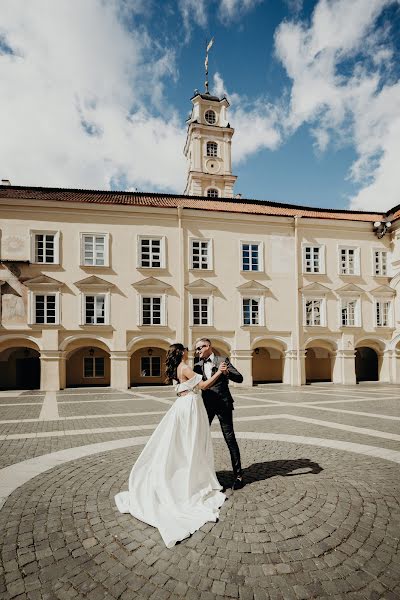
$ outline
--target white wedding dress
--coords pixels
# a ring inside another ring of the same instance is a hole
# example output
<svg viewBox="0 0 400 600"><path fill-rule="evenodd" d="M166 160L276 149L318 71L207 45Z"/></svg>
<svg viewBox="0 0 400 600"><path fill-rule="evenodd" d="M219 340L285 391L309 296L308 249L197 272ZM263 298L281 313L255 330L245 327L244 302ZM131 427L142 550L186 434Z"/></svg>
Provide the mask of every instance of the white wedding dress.
<svg viewBox="0 0 400 600"><path fill-rule="evenodd" d="M115 499L118 510L122 513L129 513L138 519L158 529L166 546L170 548L197 530L207 522L215 522L219 515L219 509L226 498L216 477L212 444L208 419L198 385L202 378L200 374L175 386L177 392L191 390L186 394L178 397L156 428L133 467L129 477L129 491L116 494Z"/></svg>

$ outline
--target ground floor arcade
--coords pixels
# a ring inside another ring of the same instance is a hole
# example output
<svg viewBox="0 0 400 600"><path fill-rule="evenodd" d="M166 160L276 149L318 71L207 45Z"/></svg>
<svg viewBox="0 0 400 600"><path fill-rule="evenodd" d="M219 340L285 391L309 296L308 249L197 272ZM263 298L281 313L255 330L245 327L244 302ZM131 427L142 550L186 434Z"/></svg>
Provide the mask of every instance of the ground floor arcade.
<svg viewBox="0 0 400 600"><path fill-rule="evenodd" d="M162 338L134 338L124 350L116 350L108 340L90 336L75 336L64 340L58 349L46 350L39 339L20 335L0 338L0 389L40 389L50 391L71 387L94 386L109 386L120 389L149 385L162 385L164 381L164 366L166 354L170 341ZM214 342L216 353L230 358L243 375L245 386L269 383L282 383L295 386L315 382L331 382L349 385L363 381L376 381L388 383L400 383L400 338L389 343L376 338L360 339L351 347L344 349L334 340L321 338L308 340L300 350L292 349L281 339L267 338L257 338L249 349L233 349L226 340L219 339Z"/></svg>

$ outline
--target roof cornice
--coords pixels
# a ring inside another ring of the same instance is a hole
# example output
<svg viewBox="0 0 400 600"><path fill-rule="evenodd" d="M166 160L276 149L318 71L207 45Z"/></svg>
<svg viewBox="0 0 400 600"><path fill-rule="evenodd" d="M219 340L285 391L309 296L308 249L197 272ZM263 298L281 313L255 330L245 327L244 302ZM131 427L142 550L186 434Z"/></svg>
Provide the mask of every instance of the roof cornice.
<svg viewBox="0 0 400 600"><path fill-rule="evenodd" d="M370 215L374 214L383 216L392 212L400 207L396 207L385 213L380 212L339 209L315 207L309 205L291 204L272 201L247 198L240 198L240 202L238 199L221 197L215 198L210 198L206 196L192 196L180 194L176 194L155 192L133 192L121 190L98 190L94 189L33 186L18 186L0 185L0 197L12 197L10 193L4 194L4 192L18 191L52 193L77 193L90 195L94 194L103 196L132 197L138 198L143 197L160 198L200 200L205 200L209 202L234 202L245 204L263 205L272 207L305 210L315 212L322 212L344 214L361 214Z"/></svg>

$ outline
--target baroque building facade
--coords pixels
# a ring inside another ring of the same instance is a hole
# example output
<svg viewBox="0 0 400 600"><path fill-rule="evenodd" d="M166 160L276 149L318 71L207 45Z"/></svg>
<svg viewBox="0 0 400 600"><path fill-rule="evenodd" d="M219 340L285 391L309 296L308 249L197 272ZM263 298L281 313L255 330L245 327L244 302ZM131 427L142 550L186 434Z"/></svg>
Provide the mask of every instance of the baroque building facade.
<svg viewBox="0 0 400 600"><path fill-rule="evenodd" d="M198 93L192 99L193 107L184 151L189 163L185 195L153 194L12 186L7 182L0 186L0 278L1 300L0 329L0 388L39 388L51 391L71 386L108 385L118 389L163 382L163 364L168 346L178 340L192 348L199 335L211 338L218 353L228 355L244 376L244 384L280 382L294 386L317 380L348 384L366 380L400 383L400 206L384 214L310 208L234 197L233 188L236 179L231 170L231 142L234 131L227 120L228 100Z"/></svg>

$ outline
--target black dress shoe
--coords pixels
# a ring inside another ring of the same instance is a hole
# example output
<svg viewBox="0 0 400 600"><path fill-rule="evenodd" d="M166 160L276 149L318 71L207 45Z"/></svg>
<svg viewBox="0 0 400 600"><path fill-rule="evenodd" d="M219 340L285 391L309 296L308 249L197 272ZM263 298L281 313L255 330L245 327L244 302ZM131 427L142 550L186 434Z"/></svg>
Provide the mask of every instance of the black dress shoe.
<svg viewBox="0 0 400 600"><path fill-rule="evenodd" d="M240 475L239 477L236 477L233 482L232 487L233 490L238 490L243 488L245 484L244 483L243 479Z"/></svg>

